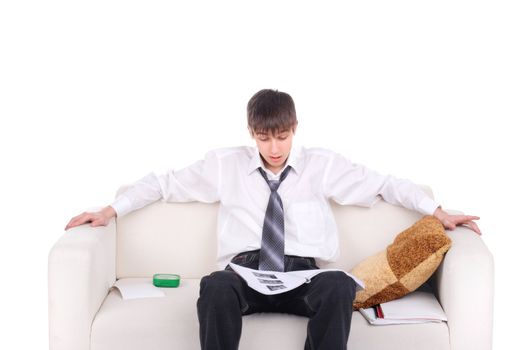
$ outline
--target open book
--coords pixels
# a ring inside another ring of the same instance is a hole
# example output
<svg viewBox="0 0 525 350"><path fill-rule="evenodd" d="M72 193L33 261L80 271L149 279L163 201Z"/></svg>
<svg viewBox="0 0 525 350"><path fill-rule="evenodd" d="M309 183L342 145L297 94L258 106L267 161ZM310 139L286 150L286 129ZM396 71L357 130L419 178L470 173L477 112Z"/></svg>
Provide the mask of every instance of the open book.
<svg viewBox="0 0 525 350"><path fill-rule="evenodd" d="M415 291L399 299L378 305L378 306L365 309L359 309L360 313L365 317L370 324L377 325L402 324L436 322L440 322L448 320L441 306L433 294L429 292Z"/></svg>
<svg viewBox="0 0 525 350"><path fill-rule="evenodd" d="M250 269L230 262L230 267L247 282L248 286L262 294L271 295L283 293L296 288L305 283L309 283L311 279L316 275L328 271L340 271L344 272L355 281L357 285L357 289L364 288L364 283L354 276L343 270L335 269L322 269L304 270L284 272L267 271Z"/></svg>

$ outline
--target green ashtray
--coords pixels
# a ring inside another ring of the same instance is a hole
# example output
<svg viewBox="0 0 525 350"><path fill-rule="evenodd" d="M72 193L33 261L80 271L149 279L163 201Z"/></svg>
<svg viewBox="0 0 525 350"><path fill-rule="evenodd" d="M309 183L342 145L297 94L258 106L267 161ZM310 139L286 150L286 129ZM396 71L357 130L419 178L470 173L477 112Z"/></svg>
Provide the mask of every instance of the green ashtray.
<svg viewBox="0 0 525 350"><path fill-rule="evenodd" d="M154 286L160 287L171 288L175 288L179 286L180 282L180 276L176 274L154 274L153 278L153 282Z"/></svg>

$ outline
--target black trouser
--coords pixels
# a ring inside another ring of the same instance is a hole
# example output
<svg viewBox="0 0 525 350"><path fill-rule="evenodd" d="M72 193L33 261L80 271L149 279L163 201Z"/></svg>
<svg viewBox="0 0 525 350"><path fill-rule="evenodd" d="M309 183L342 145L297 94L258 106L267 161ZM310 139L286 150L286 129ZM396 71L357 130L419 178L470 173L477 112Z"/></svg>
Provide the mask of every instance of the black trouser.
<svg viewBox="0 0 525 350"><path fill-rule="evenodd" d="M200 296L197 303L200 331L201 348L205 350L238 350L242 325L242 316L259 312L277 312L293 314L308 317L307 335L305 350L333 350L346 349L351 323L352 305L355 295L356 284L348 275L339 271L324 272L312 278L311 282L284 293L273 295L264 295L250 288L243 279L228 267L224 270L215 272L202 278L200 288ZM285 256L285 271L317 269L314 259L295 256ZM258 268L259 250L239 254L231 260L236 264L254 269Z"/></svg>

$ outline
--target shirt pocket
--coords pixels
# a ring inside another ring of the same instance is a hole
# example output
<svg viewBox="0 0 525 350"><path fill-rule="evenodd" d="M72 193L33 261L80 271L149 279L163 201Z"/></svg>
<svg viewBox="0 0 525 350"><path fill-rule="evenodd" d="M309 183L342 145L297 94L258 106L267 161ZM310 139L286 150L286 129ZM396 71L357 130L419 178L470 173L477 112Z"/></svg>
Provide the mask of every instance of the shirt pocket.
<svg viewBox="0 0 525 350"><path fill-rule="evenodd" d="M312 201L310 202L303 202L292 204L290 208L291 212L297 231L297 235L300 243L309 245L320 244L324 241L325 233L325 222L322 208L319 202Z"/></svg>

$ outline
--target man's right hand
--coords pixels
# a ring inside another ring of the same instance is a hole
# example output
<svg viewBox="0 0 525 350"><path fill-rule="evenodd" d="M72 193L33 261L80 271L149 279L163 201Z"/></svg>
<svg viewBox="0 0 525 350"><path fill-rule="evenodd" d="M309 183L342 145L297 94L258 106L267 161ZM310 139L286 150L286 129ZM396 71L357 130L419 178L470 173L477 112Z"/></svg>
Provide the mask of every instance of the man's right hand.
<svg viewBox="0 0 525 350"><path fill-rule="evenodd" d="M91 223L91 227L101 226L105 226L109 224L110 219L116 216L116 212L110 205L100 211L96 212L85 212L77 216L73 217L67 225L66 224L65 230L87 223Z"/></svg>

